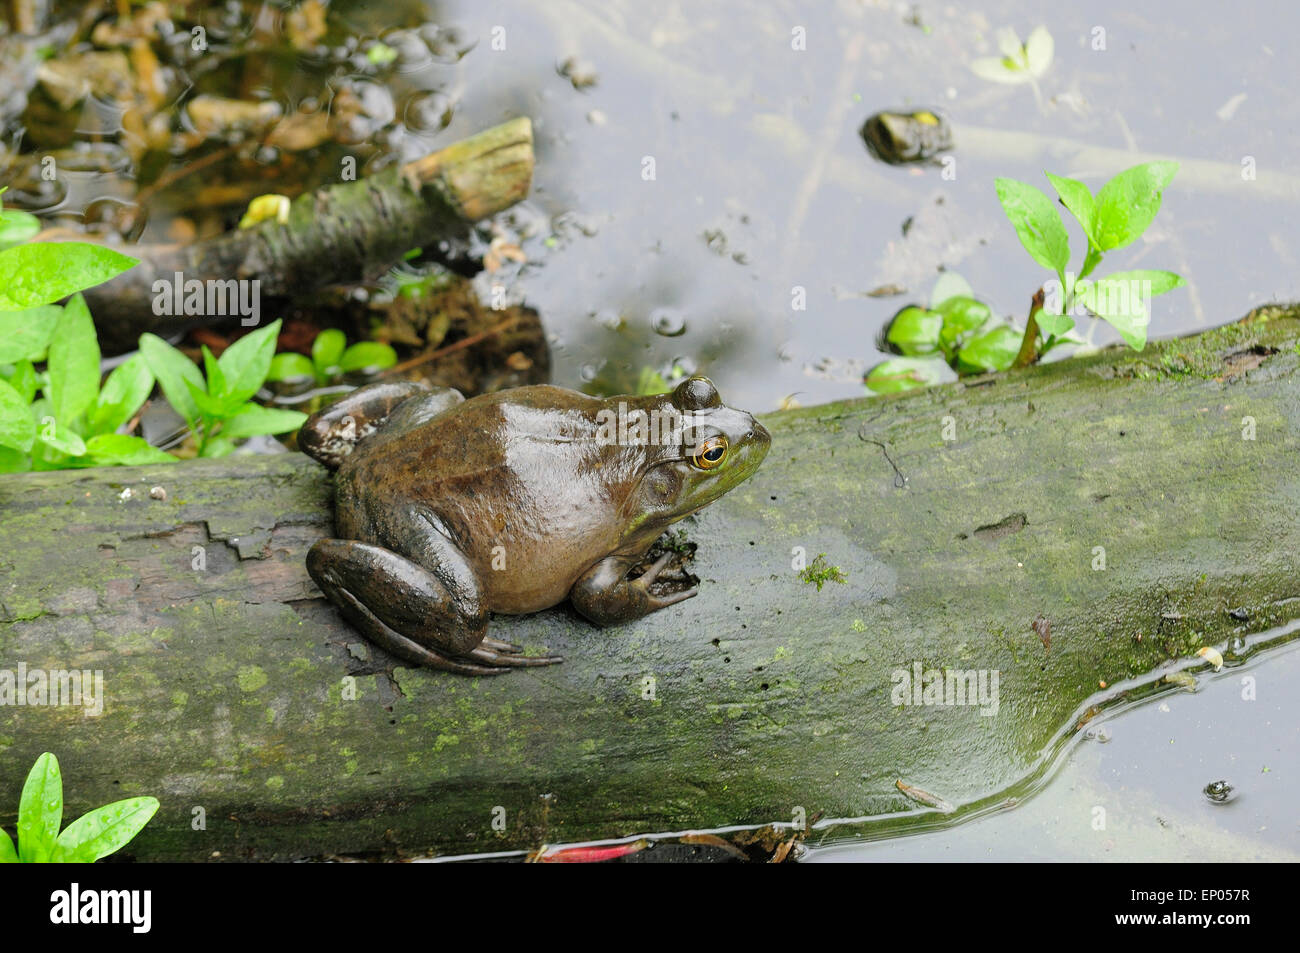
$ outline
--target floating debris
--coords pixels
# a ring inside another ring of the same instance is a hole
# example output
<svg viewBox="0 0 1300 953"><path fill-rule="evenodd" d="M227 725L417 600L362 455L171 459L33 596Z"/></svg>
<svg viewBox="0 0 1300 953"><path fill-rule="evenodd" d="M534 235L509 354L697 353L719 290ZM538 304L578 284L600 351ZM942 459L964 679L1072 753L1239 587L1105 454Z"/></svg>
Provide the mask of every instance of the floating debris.
<svg viewBox="0 0 1300 953"><path fill-rule="evenodd" d="M932 794L918 787L907 784L899 778L896 782L897 789L910 799L928 807L931 807L943 813L951 813L957 810L954 806L942 798Z"/></svg>
<svg viewBox="0 0 1300 953"><path fill-rule="evenodd" d="M1051 622L1040 613L1031 624L1031 627L1039 637L1046 649L1050 654L1051 642ZM1105 687L1104 682L1101 687Z"/></svg>
<svg viewBox="0 0 1300 953"><path fill-rule="evenodd" d="M552 849L545 845L527 856L525 863L593 863L617 859L643 850L649 847L651 842L646 837L626 844Z"/></svg>
<svg viewBox="0 0 1300 953"><path fill-rule="evenodd" d="M1216 672L1221 670L1224 664L1224 659L1222 655L1218 650L1211 647L1203 647L1197 651L1197 655L1204 658L1212 664Z"/></svg>
<svg viewBox="0 0 1300 953"><path fill-rule="evenodd" d="M1180 685L1190 692L1196 692L1198 687L1197 679L1192 675L1186 672L1172 672L1165 675L1163 679L1165 683Z"/></svg>

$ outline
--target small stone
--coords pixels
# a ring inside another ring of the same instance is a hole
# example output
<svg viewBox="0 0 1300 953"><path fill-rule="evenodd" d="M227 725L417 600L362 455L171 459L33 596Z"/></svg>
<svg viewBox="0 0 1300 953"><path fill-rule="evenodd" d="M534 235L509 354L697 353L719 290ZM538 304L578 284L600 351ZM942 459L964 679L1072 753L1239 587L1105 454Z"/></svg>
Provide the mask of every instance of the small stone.
<svg viewBox="0 0 1300 953"><path fill-rule="evenodd" d="M150 488L149 494L152 499L164 501L167 499L167 493L164 487L160 485L156 485Z"/></svg>

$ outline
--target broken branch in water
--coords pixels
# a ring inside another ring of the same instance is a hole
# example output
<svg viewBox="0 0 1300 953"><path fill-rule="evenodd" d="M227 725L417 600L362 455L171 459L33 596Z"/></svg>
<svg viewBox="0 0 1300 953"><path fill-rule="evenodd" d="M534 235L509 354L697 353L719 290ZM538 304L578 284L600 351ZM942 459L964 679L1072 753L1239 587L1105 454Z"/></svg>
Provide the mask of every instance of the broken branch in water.
<svg viewBox="0 0 1300 953"><path fill-rule="evenodd" d="M364 179L323 187L293 201L287 223L271 221L188 245L142 245L126 248L141 264L117 278L86 293L105 350L128 350L144 331L169 331L192 323L219 323L241 314L228 305L236 281L251 283L239 290L240 300L287 299L329 284L382 274L413 248L463 234L470 224L519 202L530 190L534 158L530 120L520 117L400 167L390 168ZM216 313L204 306L181 316L171 304L208 283L224 283L222 293L213 297L228 304ZM179 278L187 288L174 288Z"/></svg>

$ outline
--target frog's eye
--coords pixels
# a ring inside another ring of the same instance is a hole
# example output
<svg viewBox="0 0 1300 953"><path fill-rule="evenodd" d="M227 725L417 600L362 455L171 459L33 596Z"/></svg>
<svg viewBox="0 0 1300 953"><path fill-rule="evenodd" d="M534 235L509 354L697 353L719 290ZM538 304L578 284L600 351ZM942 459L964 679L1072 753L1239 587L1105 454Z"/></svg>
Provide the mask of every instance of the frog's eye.
<svg viewBox="0 0 1300 953"><path fill-rule="evenodd" d="M696 451L691 458L692 464L698 468L705 470L713 469L721 465L725 459L728 449L728 442L724 436L718 435L706 439L698 446Z"/></svg>

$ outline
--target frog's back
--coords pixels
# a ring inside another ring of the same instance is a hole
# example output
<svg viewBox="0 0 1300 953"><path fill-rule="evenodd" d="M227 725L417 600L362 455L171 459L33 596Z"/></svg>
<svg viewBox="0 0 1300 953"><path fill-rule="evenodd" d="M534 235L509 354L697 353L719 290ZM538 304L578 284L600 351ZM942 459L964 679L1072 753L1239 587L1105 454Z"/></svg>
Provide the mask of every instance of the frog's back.
<svg viewBox="0 0 1300 953"><path fill-rule="evenodd" d="M532 611L563 600L576 577L617 547L622 537L628 496L640 473L635 458L596 440L601 400L558 387L539 385L475 397L410 429L396 432L380 431L360 443L338 472L340 533L384 545L419 560L419 534L410 517L413 512L431 516L471 562L494 612ZM351 513L350 525L344 525L344 511Z"/></svg>

